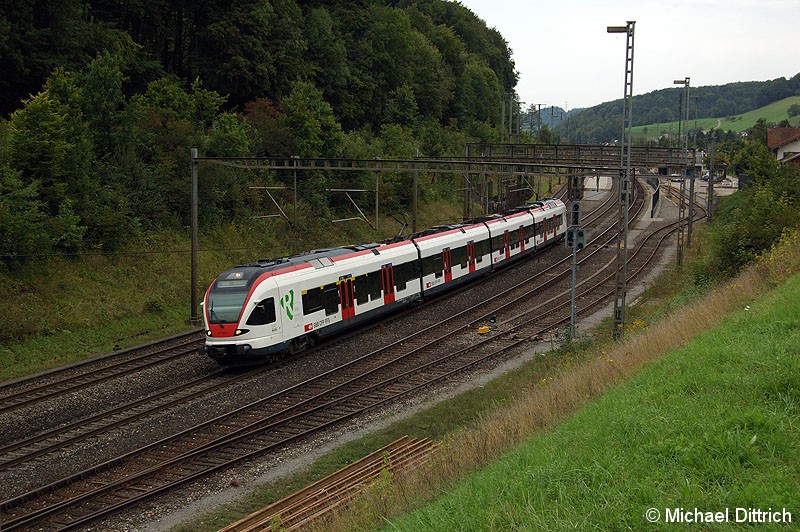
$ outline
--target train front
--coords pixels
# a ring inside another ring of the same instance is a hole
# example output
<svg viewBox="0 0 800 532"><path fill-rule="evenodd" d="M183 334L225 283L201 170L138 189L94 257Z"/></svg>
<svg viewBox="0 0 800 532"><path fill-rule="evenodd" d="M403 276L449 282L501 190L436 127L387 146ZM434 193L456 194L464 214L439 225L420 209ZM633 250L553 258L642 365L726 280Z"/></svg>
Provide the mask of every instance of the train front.
<svg viewBox="0 0 800 532"><path fill-rule="evenodd" d="M203 315L206 327L205 354L223 364L236 364L260 362L268 359L269 355L279 352L284 348L275 309L274 285L264 274L264 268L252 266L243 266L228 270L219 275L207 291L203 305Z"/></svg>

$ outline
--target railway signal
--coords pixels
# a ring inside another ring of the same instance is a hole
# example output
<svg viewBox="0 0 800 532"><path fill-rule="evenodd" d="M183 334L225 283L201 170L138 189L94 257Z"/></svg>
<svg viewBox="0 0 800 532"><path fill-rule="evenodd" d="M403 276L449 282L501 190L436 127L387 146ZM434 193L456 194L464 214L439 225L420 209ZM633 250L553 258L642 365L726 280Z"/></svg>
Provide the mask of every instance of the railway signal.
<svg viewBox="0 0 800 532"><path fill-rule="evenodd" d="M585 247L585 229L575 227L571 227L567 229L565 240L567 248L574 249L575 252L580 251Z"/></svg>
<svg viewBox="0 0 800 532"><path fill-rule="evenodd" d="M584 176L577 174L573 174L570 178L568 186L568 199L574 203L578 202L583 199L583 186Z"/></svg>
<svg viewBox="0 0 800 532"><path fill-rule="evenodd" d="M579 226L581 221L581 208L580 204L576 201L572 203L571 209L570 226Z"/></svg>

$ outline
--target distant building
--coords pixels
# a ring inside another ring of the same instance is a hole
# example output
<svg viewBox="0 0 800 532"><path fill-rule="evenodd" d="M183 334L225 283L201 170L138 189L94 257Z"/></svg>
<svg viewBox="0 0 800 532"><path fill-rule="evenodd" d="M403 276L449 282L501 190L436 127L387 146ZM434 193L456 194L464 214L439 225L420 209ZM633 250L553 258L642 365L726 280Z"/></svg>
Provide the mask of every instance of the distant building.
<svg viewBox="0 0 800 532"><path fill-rule="evenodd" d="M767 130L767 146L782 164L800 164L800 128L792 128L785 127L781 128L773 128Z"/></svg>

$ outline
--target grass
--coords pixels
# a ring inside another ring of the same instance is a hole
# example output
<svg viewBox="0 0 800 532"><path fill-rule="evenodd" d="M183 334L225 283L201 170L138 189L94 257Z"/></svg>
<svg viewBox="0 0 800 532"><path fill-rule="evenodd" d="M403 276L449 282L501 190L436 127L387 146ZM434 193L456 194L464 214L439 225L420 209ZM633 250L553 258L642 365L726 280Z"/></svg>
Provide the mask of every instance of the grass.
<svg viewBox="0 0 800 532"><path fill-rule="evenodd" d="M458 484L454 490L417 512L390 522L389 530L492 530L635 529L650 526L643 513L653 507L664 517L667 507L719 511L729 508L789 509L797 515L800 510L800 325L800 275L780 288L740 311L716 329L671 352L625 384L608 392L552 432L529 439L522 446Z"/></svg>
<svg viewBox="0 0 800 532"><path fill-rule="evenodd" d="M800 96L792 96L746 113L729 117L705 118L694 120L689 119L689 127L691 131L697 128L707 131L714 129L725 131L741 132L753 127L758 119L763 118L769 123L778 123L786 118L794 128L800 126L800 116L789 118L787 109L794 104L800 104ZM635 140L642 141L648 138L657 138L664 134L677 135L679 128L679 121L675 122L643 125L632 128L632 135Z"/></svg>

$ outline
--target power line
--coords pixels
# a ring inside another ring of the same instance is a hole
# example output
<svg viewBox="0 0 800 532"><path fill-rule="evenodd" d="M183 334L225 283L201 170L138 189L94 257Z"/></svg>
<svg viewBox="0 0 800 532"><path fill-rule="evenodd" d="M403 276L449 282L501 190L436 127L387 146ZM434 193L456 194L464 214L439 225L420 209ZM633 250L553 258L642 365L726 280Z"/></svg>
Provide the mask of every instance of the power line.
<svg viewBox="0 0 800 532"><path fill-rule="evenodd" d="M110 257L117 256L141 256L157 254L191 254L191 249L183 250L148 250L130 251L108 252L59 252L43 253L21 254L0 254L0 258L23 258L46 257L75 257L106 256ZM199 252L208 253L242 251L257 251L262 248L218 248L216 249L200 249Z"/></svg>

